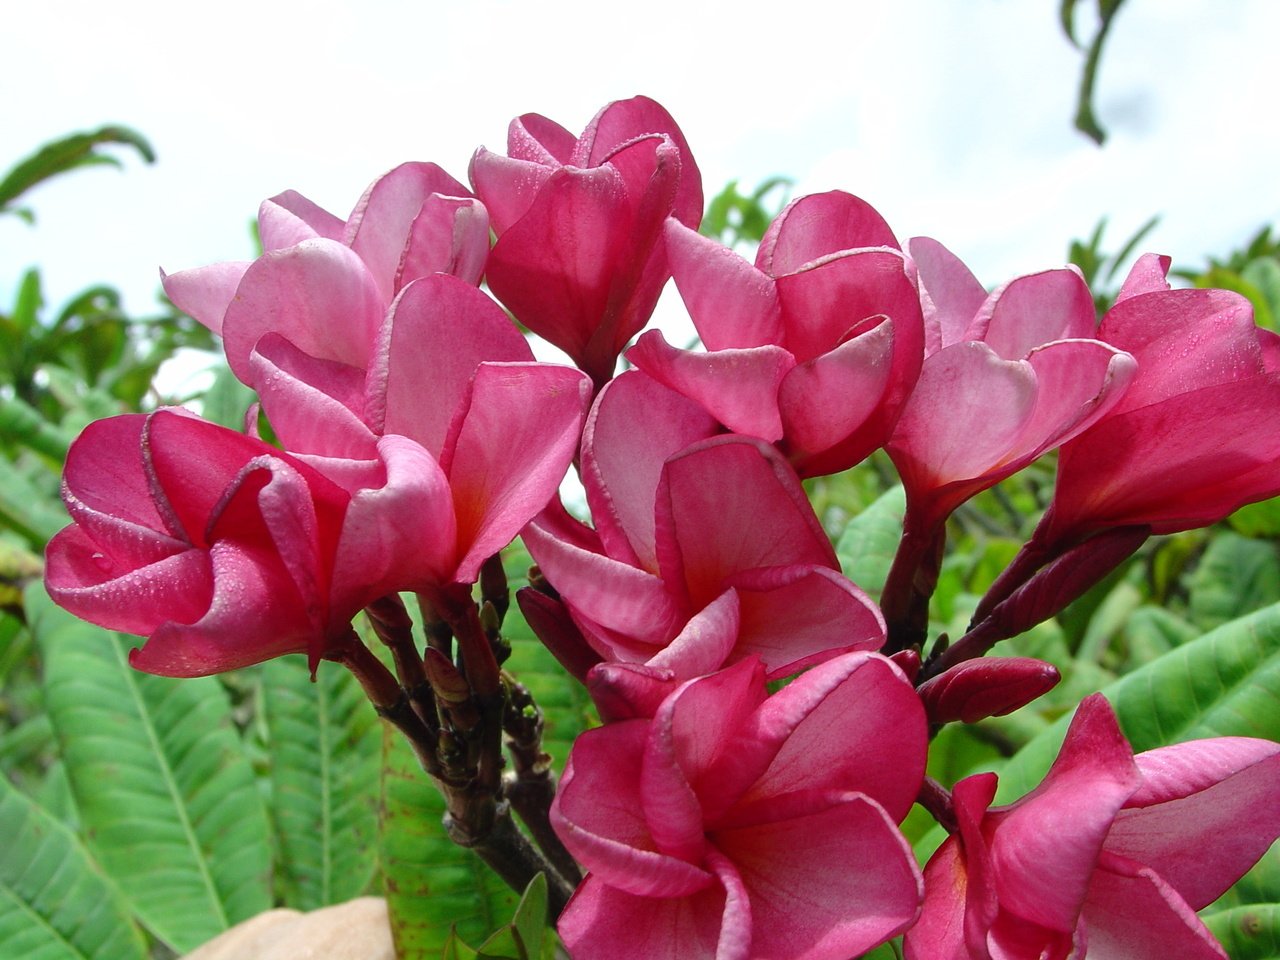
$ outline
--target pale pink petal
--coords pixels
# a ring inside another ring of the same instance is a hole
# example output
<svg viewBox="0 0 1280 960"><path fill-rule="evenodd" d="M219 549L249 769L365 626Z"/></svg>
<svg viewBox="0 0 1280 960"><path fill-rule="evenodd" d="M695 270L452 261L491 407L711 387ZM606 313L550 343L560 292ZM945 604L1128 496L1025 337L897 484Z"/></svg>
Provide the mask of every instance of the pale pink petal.
<svg viewBox="0 0 1280 960"><path fill-rule="evenodd" d="M657 958L678 957L682 960L747 960L747 954L722 954L718 948L724 923L727 896L723 886L714 883L694 894L669 898L637 896L607 885L594 875L587 876L556 925L560 938L576 960L653 960Z"/></svg>
<svg viewBox="0 0 1280 960"><path fill-rule="evenodd" d="M1001 906L1029 921L1056 931L1073 931L1100 851L1117 812L1141 782L1128 744L1121 733L1109 704L1097 693L1080 703L1058 756L1041 785L1011 807L989 813L994 831L989 848Z"/></svg>
<svg viewBox="0 0 1280 960"><path fill-rule="evenodd" d="M366 367L386 305L364 263L347 247L326 239L316 239L264 255L248 268L226 313L222 331L228 363L242 381L249 375L248 358L257 341L266 333L278 333L309 356Z"/></svg>
<svg viewBox="0 0 1280 960"><path fill-rule="evenodd" d="M720 429L711 416L691 401L640 372L628 371L613 380L600 392L586 422L582 438L581 471L589 507L602 543L610 556L642 567L652 572L658 570L654 544L654 503L662 467L668 457L695 442L712 436Z"/></svg>
<svg viewBox="0 0 1280 960"><path fill-rule="evenodd" d="M904 949L906 960L975 960L965 942L964 922L968 877L958 842L949 837L930 859L923 872L924 896L920 918L905 934Z"/></svg>
<svg viewBox="0 0 1280 960"><path fill-rule="evenodd" d="M779 344L783 338L781 308L772 279L714 238L705 237L673 218L666 222L665 241L672 276L706 349L711 351Z"/></svg>
<svg viewBox="0 0 1280 960"><path fill-rule="evenodd" d="M1107 851L1150 867L1194 909L1201 909L1216 899L1264 854L1280 831L1280 743L1250 738L1218 738L1188 742L1150 751L1134 758L1144 782L1118 815L1104 846Z"/></svg>
<svg viewBox="0 0 1280 960"><path fill-rule="evenodd" d="M447 197L432 193L425 199L421 211L411 226L406 247L397 269L395 280L396 292L413 280L438 272L454 275L473 285L478 284L483 273L490 247L489 214L481 202L470 198Z"/></svg>
<svg viewBox="0 0 1280 960"><path fill-rule="evenodd" d="M417 441L438 458L442 456L448 433L468 394L479 365L485 361L527 362L533 359L528 343L494 300L460 278L438 274L409 283L397 297L378 336L369 367L363 413L375 431L405 435Z"/></svg>
<svg viewBox="0 0 1280 960"><path fill-rule="evenodd" d="M622 721L588 731L576 739L551 810L552 825L568 849L596 878L632 894L661 897L686 896L713 884L711 875L696 865L658 852L637 800L641 789L641 762L649 724L644 720Z"/></svg>
<svg viewBox="0 0 1280 960"><path fill-rule="evenodd" d="M322 237L337 241L342 240L346 225L344 221L325 210L295 191L289 190L263 202L260 206L258 216L259 238L265 253L295 245L306 240Z"/></svg>
<svg viewBox="0 0 1280 960"><path fill-rule="evenodd" d="M807 264L833 253L860 248L881 247L898 248L898 241L889 226L875 209L864 200L841 190L801 197L792 201L770 225L757 252L756 266L768 276L777 277L799 270Z"/></svg>
<svg viewBox="0 0 1280 960"><path fill-rule="evenodd" d="M520 158L501 156L481 147L475 153L470 163L469 176L476 194L484 204L489 214L494 231L500 237L527 213L542 187L555 171L556 167Z"/></svg>
<svg viewBox="0 0 1280 960"><path fill-rule="evenodd" d="M1171 264L1171 258L1149 253L1139 258L1132 267L1115 301L1117 303L1145 293L1169 291L1170 286L1166 278Z"/></svg>
<svg viewBox="0 0 1280 960"><path fill-rule="evenodd" d="M240 282L251 265L250 261L229 261L167 274L161 271L161 279L165 293L176 306L216 334L222 334L225 312L235 296Z"/></svg>
<svg viewBox="0 0 1280 960"><path fill-rule="evenodd" d="M780 679L816 662L853 650L876 650L884 644L885 622L876 605L846 577L825 567L797 566L749 572L728 578L727 582L737 587L741 602L741 624L733 659L754 655L762 658L771 679Z"/></svg>
<svg viewBox="0 0 1280 960"><path fill-rule="evenodd" d="M780 347L768 345L743 349L723 349L708 353L680 350L668 345L661 331L654 330L643 334L627 355L628 360L655 380L693 400L733 432L775 442L783 437L783 426L778 407L778 388L795 368L795 359Z"/></svg>
<svg viewBox="0 0 1280 960"><path fill-rule="evenodd" d="M657 541L660 567L668 583L683 581L695 607L705 605L722 592L726 578L753 568L807 563L837 568L833 549L812 510L799 479L774 450L764 442L730 435L703 441L668 459L657 496ZM740 522L745 517L753 518L751 523Z"/></svg>
<svg viewBox="0 0 1280 960"><path fill-rule="evenodd" d="M1076 268L1062 268L1016 278L992 293L974 317L964 335L964 340L981 340L1005 360L1020 360L1036 347L1052 341L1067 339L1087 339L1096 336L1097 324L1094 302L1087 285Z"/></svg>
<svg viewBox="0 0 1280 960"><path fill-rule="evenodd" d="M918 916L923 883L909 846L879 804L852 792L834 804L799 815L748 826L713 831L711 840L739 870L751 904L753 927L751 956L760 960L843 960L860 954L906 930Z"/></svg>
<svg viewBox="0 0 1280 960"><path fill-rule="evenodd" d="M1105 854L1093 876L1083 914L1083 923L1087 931L1089 956L1130 960L1228 960L1225 951L1181 897L1153 871L1120 858Z"/></svg>
<svg viewBox="0 0 1280 960"><path fill-rule="evenodd" d="M918 269L924 318L927 356L963 339L968 326L986 300L987 292L960 259L938 241L925 237L916 237L907 242L907 251Z"/></svg>
<svg viewBox="0 0 1280 960"><path fill-rule="evenodd" d="M590 382L571 368L531 363L485 363L478 367L467 399L440 458L451 487L458 523L459 565L458 582L472 582L484 560L506 546L553 498L575 454L590 395Z"/></svg>

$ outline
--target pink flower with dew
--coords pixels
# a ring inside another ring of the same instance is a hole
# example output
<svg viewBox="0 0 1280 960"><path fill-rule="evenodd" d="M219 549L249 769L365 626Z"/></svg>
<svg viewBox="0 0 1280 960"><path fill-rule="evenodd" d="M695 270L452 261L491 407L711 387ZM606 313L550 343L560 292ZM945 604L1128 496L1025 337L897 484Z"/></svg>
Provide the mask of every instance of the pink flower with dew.
<svg viewBox="0 0 1280 960"><path fill-rule="evenodd" d="M921 893L919 869L897 826L912 804L923 778L927 736L921 703L896 667L878 655L852 652L815 667L772 696L767 696L763 666L753 657L712 675L683 683L660 703L653 718L622 721L589 731L576 741L552 809L552 823L569 850L590 871L557 924L562 940L578 960L770 960L847 960L904 931L917 916Z"/></svg>

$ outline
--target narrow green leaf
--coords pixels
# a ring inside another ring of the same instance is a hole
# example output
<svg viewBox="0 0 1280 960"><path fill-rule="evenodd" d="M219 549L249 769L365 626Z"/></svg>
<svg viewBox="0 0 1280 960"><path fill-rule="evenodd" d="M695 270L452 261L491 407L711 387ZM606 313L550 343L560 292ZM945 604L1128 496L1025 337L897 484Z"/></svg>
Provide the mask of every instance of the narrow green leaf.
<svg viewBox="0 0 1280 960"><path fill-rule="evenodd" d="M104 163L119 166L119 161L107 154L98 153L95 148L104 144L120 144L133 147L146 162L153 162L156 156L149 142L137 132L121 125L112 125L90 132L73 134L46 144L12 168L0 183L0 211L7 207L20 195L43 180L83 165Z"/></svg>
<svg viewBox="0 0 1280 960"><path fill-rule="evenodd" d="M848 523L837 544L836 551L844 574L871 596L876 598L883 588L902 534L902 523L905 512L905 490L900 484L885 492Z"/></svg>
<svg viewBox="0 0 1280 960"><path fill-rule="evenodd" d="M146 960L147 945L117 892L98 869L78 840L67 828L10 785L7 779L0 775L0 835L6 839L0 846L0 947L6 957L29 960Z"/></svg>
<svg viewBox="0 0 1280 960"><path fill-rule="evenodd" d="M59 463L65 460L72 437L62 429L50 423L34 408L19 398L0 396L0 436L16 441Z"/></svg>
<svg viewBox="0 0 1280 960"><path fill-rule="evenodd" d="M479 960L539 960L547 921L547 887L545 875L540 873L532 880L522 896L511 921L488 938L478 950Z"/></svg>
<svg viewBox="0 0 1280 960"><path fill-rule="evenodd" d="M143 923L181 953L191 949L230 926L270 907L270 844L266 809L239 737L231 723L229 703L222 687L213 679L176 680L137 673L126 664L130 640L79 621L53 604L39 584L25 594L31 627L43 657L46 701L91 851L116 882Z"/></svg>
<svg viewBox="0 0 1280 960"><path fill-rule="evenodd" d="M262 669L262 690L272 786L271 808L281 854L277 877L289 907L310 911L365 894L375 874L379 755L381 744L380 721L353 676L335 664L322 664L313 683L304 657L298 656L271 660Z"/></svg>
<svg viewBox="0 0 1280 960"><path fill-rule="evenodd" d="M516 895L471 851L451 843L441 822L445 811L443 798L419 765L403 737L388 725L384 725L382 760L382 800L379 819L380 868L398 960L434 960L441 956L454 927L466 942L479 942L511 915L516 903Z"/></svg>
<svg viewBox="0 0 1280 960"><path fill-rule="evenodd" d="M56 496L50 496L11 461L0 457L0 526L6 526L20 534L34 547L42 550L49 539L68 523L68 518ZM50 484L55 479L49 474Z"/></svg>
<svg viewBox="0 0 1280 960"><path fill-rule="evenodd" d="M1205 924L1223 945L1232 960L1280 960L1280 903L1245 905L1204 917Z"/></svg>

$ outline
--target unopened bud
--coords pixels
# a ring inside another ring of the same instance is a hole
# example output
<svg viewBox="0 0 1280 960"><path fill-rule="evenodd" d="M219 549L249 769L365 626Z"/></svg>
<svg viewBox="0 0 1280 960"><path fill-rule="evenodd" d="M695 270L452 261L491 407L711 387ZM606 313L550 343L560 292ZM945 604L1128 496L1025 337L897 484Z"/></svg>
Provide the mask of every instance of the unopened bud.
<svg viewBox="0 0 1280 960"><path fill-rule="evenodd" d="M965 661L928 680L917 689L931 723L940 724L955 721L973 723L988 717L1005 715L1029 703L1053 688L1060 680L1059 671L1052 665L1036 659L989 657Z"/></svg>
<svg viewBox="0 0 1280 960"><path fill-rule="evenodd" d="M516 600L532 631L572 676L585 684L587 672L603 659L588 643L572 619L562 601L543 592L534 585L517 591Z"/></svg>

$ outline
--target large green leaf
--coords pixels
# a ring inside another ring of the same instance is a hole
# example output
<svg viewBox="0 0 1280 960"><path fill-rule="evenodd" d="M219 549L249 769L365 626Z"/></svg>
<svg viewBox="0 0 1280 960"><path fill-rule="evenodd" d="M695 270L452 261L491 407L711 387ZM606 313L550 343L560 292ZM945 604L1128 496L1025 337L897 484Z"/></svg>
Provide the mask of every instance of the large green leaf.
<svg viewBox="0 0 1280 960"><path fill-rule="evenodd" d="M376 867L376 827L379 786L380 721L352 674L333 663L323 663L313 683L304 657L279 658L264 665L262 680L264 716L267 730L272 788L271 806L281 856L276 875L288 906L308 911L363 895L372 881Z"/></svg>
<svg viewBox="0 0 1280 960"><path fill-rule="evenodd" d="M140 931L132 921L120 895L103 876L74 835L67 828L10 785L6 777L0 776L0 871L0 954L18 960L146 960L147 948Z"/></svg>
<svg viewBox="0 0 1280 960"><path fill-rule="evenodd" d="M838 541L836 551L844 574L871 596L876 598L883 588L902 534L902 525L905 512L905 490L898 484L884 493L850 521Z"/></svg>
<svg viewBox="0 0 1280 960"><path fill-rule="evenodd" d="M480 942L512 915L518 898L472 851L459 847L449 839L442 824L445 807L440 793L421 768L401 734L386 724L383 734L382 802L379 821L380 866L398 960L439 960L454 927L465 942Z"/></svg>
<svg viewBox="0 0 1280 960"><path fill-rule="evenodd" d="M270 907L270 843L266 808L240 740L231 723L229 702L215 679L175 680L136 673L127 664L128 639L83 623L56 607L38 584L26 591L27 612L43 658L46 701L90 849L122 890L142 922L180 952L189 950L230 926Z"/></svg>
<svg viewBox="0 0 1280 960"><path fill-rule="evenodd" d="M1226 949L1232 960L1280 960L1280 903L1245 905L1205 916L1205 923Z"/></svg>
<svg viewBox="0 0 1280 960"><path fill-rule="evenodd" d="M1230 735L1280 739L1280 603L1230 622L1120 678L1102 690L1115 709L1121 725L1136 752L1192 739ZM1021 796L1038 783L1056 755L1070 718L1065 716L1010 759L1000 772L999 799L1004 802Z"/></svg>
<svg viewBox="0 0 1280 960"><path fill-rule="evenodd" d="M1191 615L1204 628L1212 627L1280 600L1280 557L1275 544L1267 541L1249 539L1238 534L1223 531L1213 537L1193 574L1189 578Z"/></svg>

